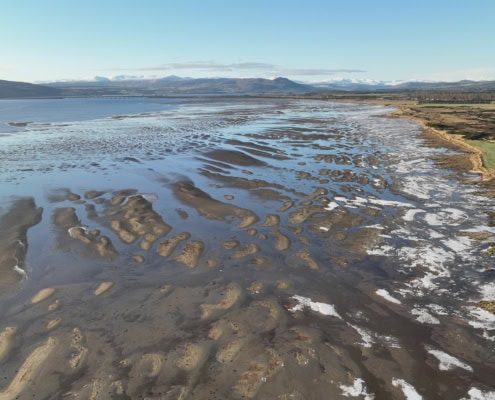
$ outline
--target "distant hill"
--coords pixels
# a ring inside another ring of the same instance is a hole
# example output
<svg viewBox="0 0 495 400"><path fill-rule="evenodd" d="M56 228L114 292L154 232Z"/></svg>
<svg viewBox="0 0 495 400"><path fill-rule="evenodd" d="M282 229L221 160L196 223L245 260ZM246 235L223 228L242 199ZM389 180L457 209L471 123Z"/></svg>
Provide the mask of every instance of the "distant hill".
<svg viewBox="0 0 495 400"><path fill-rule="evenodd" d="M487 91L495 91L495 81L480 81L462 80L457 82L406 82L395 86L394 88L397 90L425 90L448 91L466 91L470 92Z"/></svg>
<svg viewBox="0 0 495 400"><path fill-rule="evenodd" d="M28 83L0 80L0 99L30 98L55 97L61 96L61 90L56 88Z"/></svg>
<svg viewBox="0 0 495 400"><path fill-rule="evenodd" d="M321 91L335 91L358 92L375 92L390 91L394 92L401 91L445 91L468 92L474 92L495 91L495 81L475 81L465 80L454 82L430 82L412 81L399 83L382 81L364 81L343 79L335 81L321 82L313 84L315 88Z"/></svg>
<svg viewBox="0 0 495 400"><path fill-rule="evenodd" d="M120 76L111 79L104 77L96 77L91 80L67 81L48 83L41 85L19 82L4 81L0 80L0 98L32 98L86 96L167 96L210 95L286 95L291 94L298 95L323 92L374 93L424 92L428 91L445 92L495 92L495 81L426 82L410 82L394 83L382 81L368 81L346 80L323 82L312 85L294 82L286 78L267 79L257 78L244 79L236 78L203 78L197 79L172 76L154 79L145 79L129 76Z"/></svg>
<svg viewBox="0 0 495 400"><path fill-rule="evenodd" d="M296 83L286 78L266 79L258 78L248 79L226 78L205 78L195 79L172 76L164 78L155 79L105 80L101 79L89 81L57 82L46 84L49 86L61 90L67 95L138 95L161 96L190 95L246 95L269 94L301 94L311 92L315 90L312 86Z"/></svg>

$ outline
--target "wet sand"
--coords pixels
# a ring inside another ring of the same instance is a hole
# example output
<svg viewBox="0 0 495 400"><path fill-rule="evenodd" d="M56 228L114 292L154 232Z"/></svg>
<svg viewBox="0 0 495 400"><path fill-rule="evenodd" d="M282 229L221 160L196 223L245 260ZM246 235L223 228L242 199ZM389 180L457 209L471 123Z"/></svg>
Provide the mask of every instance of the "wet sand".
<svg viewBox="0 0 495 400"><path fill-rule="evenodd" d="M266 102L262 108L240 99L236 109L223 112L224 104L206 112L186 107L176 129L193 117L206 125L200 129L186 126L175 143L154 139L159 128L170 123L172 116L156 120L142 118L140 130L156 124L149 139L128 137L128 156L140 160L139 173L117 152L105 168L103 147L87 146L92 158L101 157L96 165L87 164L87 179L76 183L69 173L60 179L66 186L44 185L29 197L10 198L3 204L1 226L0 364L2 368L0 398L151 399L487 399L493 396L495 315L490 308L494 299L491 247L495 241L495 231L486 216L492 206L479 186L452 180L450 171L432 170L434 151L417 138L421 130L410 122L371 117L380 109L315 102ZM171 150L156 160L151 151L159 143ZM123 117L110 123L135 124ZM30 171L35 178L44 174ZM134 148L138 139L142 150Z"/></svg>

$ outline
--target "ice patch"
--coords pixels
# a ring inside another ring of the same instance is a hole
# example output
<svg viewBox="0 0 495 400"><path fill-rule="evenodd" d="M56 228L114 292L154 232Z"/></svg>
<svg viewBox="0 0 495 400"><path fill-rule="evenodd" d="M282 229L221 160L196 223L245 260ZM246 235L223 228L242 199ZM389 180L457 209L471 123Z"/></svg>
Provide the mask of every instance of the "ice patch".
<svg viewBox="0 0 495 400"><path fill-rule="evenodd" d="M425 210L419 209L411 209L406 212L403 217L403 220L408 221L413 221L416 214L425 212Z"/></svg>
<svg viewBox="0 0 495 400"><path fill-rule="evenodd" d="M355 378L353 385L346 385L340 384L340 388L342 391L343 396L350 397L356 397L364 395L366 400L374 400L375 398L374 394L368 394L367 391L366 385L364 384L364 380L360 378Z"/></svg>
<svg viewBox="0 0 495 400"><path fill-rule="evenodd" d="M413 207L413 205L409 203L403 202L386 200L380 199L371 198L367 200L369 203L384 206L406 207Z"/></svg>
<svg viewBox="0 0 495 400"><path fill-rule="evenodd" d="M402 379L393 378L392 381L392 385L395 387L399 387L402 391L407 400L422 400L422 396L418 394L415 388L404 380Z"/></svg>
<svg viewBox="0 0 495 400"><path fill-rule="evenodd" d="M430 190L431 183L429 178L416 176L406 176L401 177L401 190L406 194L412 195L417 198L425 200L430 198ZM408 169L401 171L400 163L398 167L398 172L409 172L410 170Z"/></svg>
<svg viewBox="0 0 495 400"><path fill-rule="evenodd" d="M377 229L381 230L385 229L382 225L378 224L376 224L374 225L364 226L363 228L373 229Z"/></svg>
<svg viewBox="0 0 495 400"><path fill-rule="evenodd" d="M439 247L433 246L427 243L422 243L422 245L418 244L418 247L402 247L399 252L399 257L402 261L412 265L412 266L421 265L428 268L430 270L424 277L413 280L408 285L414 288L420 288L422 287L429 290L433 290L437 286L432 281L440 277L450 277L450 272L444 265L445 263L454 261L454 255Z"/></svg>
<svg viewBox="0 0 495 400"><path fill-rule="evenodd" d="M28 276L25 270L21 268L16 264L14 267L14 271L20 275L22 276L22 280L24 280L28 278Z"/></svg>
<svg viewBox="0 0 495 400"><path fill-rule="evenodd" d="M328 204L324 209L328 211L331 211L339 207L339 204L335 202L332 202Z"/></svg>
<svg viewBox="0 0 495 400"><path fill-rule="evenodd" d="M439 365L439 369L444 371L453 369L454 368L461 368L473 373L473 368L467 364L452 356L446 353L439 350L427 349L428 353L434 356L440 361Z"/></svg>
<svg viewBox="0 0 495 400"><path fill-rule="evenodd" d="M364 198L362 197L356 197L353 199L348 199L341 196L337 196L332 199L342 203L349 208L356 208L363 207L369 205L375 205L385 207L385 206L392 207L413 207L411 203L388 200L380 199L373 197ZM333 202L328 205L325 209L329 209L327 207L331 207L330 210L339 206L337 203Z"/></svg>
<svg viewBox="0 0 495 400"><path fill-rule="evenodd" d="M375 293L390 302L396 304L402 304L401 301L391 296L387 290L383 289L377 289Z"/></svg>
<svg viewBox="0 0 495 400"><path fill-rule="evenodd" d="M469 238L465 237L460 237L455 239L451 238L450 239L442 240L441 241L445 246L449 248L455 252L460 254L464 253L472 248L471 243Z"/></svg>
<svg viewBox="0 0 495 400"><path fill-rule="evenodd" d="M383 246L373 249L368 249L367 252L368 255L384 256L388 256L395 248L391 246L387 245L383 245Z"/></svg>
<svg viewBox="0 0 495 400"><path fill-rule="evenodd" d="M460 400L495 400L495 392L493 391L488 392L484 392L476 388L472 387L468 392L469 398L463 398Z"/></svg>
<svg viewBox="0 0 495 400"><path fill-rule="evenodd" d="M152 202L158 199L158 195L155 193L148 193L150 194L144 193L136 193L138 194L134 194L127 197L127 202L133 197L141 197L149 202Z"/></svg>
<svg viewBox="0 0 495 400"><path fill-rule="evenodd" d="M356 326L349 323L347 323L348 325L358 332L362 339L362 342L359 344L367 348L372 347L372 343L373 345L375 343L371 335L364 329Z"/></svg>
<svg viewBox="0 0 495 400"><path fill-rule="evenodd" d="M72 231L75 229L82 229L86 235L89 231L89 228L86 226L75 226L70 228L69 227L68 232L70 237L74 238Z"/></svg>
<svg viewBox="0 0 495 400"><path fill-rule="evenodd" d="M413 309L410 313L416 316L417 316L416 321L426 324L440 324L440 321L435 317L430 314L427 310L423 309Z"/></svg>
<svg viewBox="0 0 495 400"><path fill-rule="evenodd" d="M428 309L436 314L441 315L448 315L448 314L447 310L443 307L437 304L430 304L426 306Z"/></svg>
<svg viewBox="0 0 495 400"><path fill-rule="evenodd" d="M495 336L490 336L489 331L495 331L495 315L485 310L478 307L469 307L469 313L473 319L468 321L469 325L470 325L476 329L482 329L484 333L483 334L484 337L492 341L495 341Z"/></svg>
<svg viewBox="0 0 495 400"><path fill-rule="evenodd" d="M446 236L434 230L430 229L429 231L429 235L431 239L437 239Z"/></svg>
<svg viewBox="0 0 495 400"><path fill-rule="evenodd" d="M383 335L379 337L383 343L385 345L391 348L401 348L401 346L398 338L395 337L390 335Z"/></svg>
<svg viewBox="0 0 495 400"><path fill-rule="evenodd" d="M495 282L490 282L490 283L483 285L480 290L481 290L482 298L485 300L495 300Z"/></svg>
<svg viewBox="0 0 495 400"><path fill-rule="evenodd" d="M446 225L457 226L469 217L461 210L450 208L445 208L444 210L437 213L438 214L428 213L425 216L425 221L431 226L439 226Z"/></svg>
<svg viewBox="0 0 495 400"><path fill-rule="evenodd" d="M314 302L310 299L302 296L295 295L291 297L291 298L296 300L299 304L296 305L289 310L289 311L293 312L298 311L302 311L306 307L307 307L316 312L320 313L324 315L338 317L336 318L343 319L336 311L334 305L318 302Z"/></svg>

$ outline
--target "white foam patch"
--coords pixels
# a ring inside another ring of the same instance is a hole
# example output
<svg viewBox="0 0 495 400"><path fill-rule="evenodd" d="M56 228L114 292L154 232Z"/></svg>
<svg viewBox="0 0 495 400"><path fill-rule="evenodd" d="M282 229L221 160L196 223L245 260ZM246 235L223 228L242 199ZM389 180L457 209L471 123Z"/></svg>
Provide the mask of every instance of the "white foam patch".
<svg viewBox="0 0 495 400"><path fill-rule="evenodd" d="M343 319L336 311L334 305L318 302L314 302L310 299L302 296L295 295L290 297L299 303L290 309L291 312L302 311L305 307L309 308L314 311L320 313L324 315L338 317L336 318Z"/></svg>
<svg viewBox="0 0 495 400"><path fill-rule="evenodd" d="M340 388L342 391L343 396L350 397L354 397L365 396L364 399L367 400L374 400L375 398L374 394L369 394L363 379L357 377L352 385L346 385L340 384Z"/></svg>
<svg viewBox="0 0 495 400"><path fill-rule="evenodd" d="M393 378L392 381L392 385L395 387L399 387L402 391L406 399L407 400L423 400L422 396L418 394L415 388L404 380L402 379Z"/></svg>
<svg viewBox="0 0 495 400"><path fill-rule="evenodd" d="M473 368L467 364L452 356L446 353L439 350L427 349L428 353L432 355L439 360L439 369L444 371L449 370L456 368L460 368L468 371L473 373Z"/></svg>
<svg viewBox="0 0 495 400"><path fill-rule="evenodd" d="M495 400L495 392L493 391L488 391L484 392L479 389L472 387L468 392L469 398L463 398L460 400Z"/></svg>
<svg viewBox="0 0 495 400"><path fill-rule="evenodd" d="M416 316L416 321L417 321L424 324L440 324L440 322L437 318L430 314L427 310L423 309L412 309L411 314Z"/></svg>
<svg viewBox="0 0 495 400"><path fill-rule="evenodd" d="M377 289L375 293L390 302L396 304L402 304L400 300L397 299L390 295L390 294L387 290L383 289Z"/></svg>

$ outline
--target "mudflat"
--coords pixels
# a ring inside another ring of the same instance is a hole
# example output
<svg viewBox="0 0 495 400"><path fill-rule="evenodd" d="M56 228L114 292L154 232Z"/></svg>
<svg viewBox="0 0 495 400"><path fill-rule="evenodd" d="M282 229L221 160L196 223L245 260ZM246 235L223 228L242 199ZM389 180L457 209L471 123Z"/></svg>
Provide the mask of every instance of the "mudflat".
<svg viewBox="0 0 495 400"><path fill-rule="evenodd" d="M164 112L72 122L65 126L28 124L25 130L1 137L0 155L6 160L0 178L2 187L0 229L0 360L1 370L0 399L57 398L94 399L373 399L490 398L493 394L495 323L493 269L494 228L492 199L493 183L467 171L436 166L435 157L460 155L452 148L432 147L419 125L405 119L377 118L394 110L385 107L306 100L272 99L189 99Z"/></svg>

